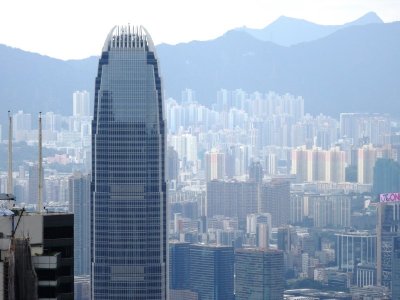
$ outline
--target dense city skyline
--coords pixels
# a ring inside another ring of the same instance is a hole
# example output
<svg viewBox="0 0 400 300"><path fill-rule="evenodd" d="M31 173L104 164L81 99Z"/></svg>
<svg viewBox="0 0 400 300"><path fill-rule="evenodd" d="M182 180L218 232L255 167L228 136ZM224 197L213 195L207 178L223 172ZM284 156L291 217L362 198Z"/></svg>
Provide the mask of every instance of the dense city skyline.
<svg viewBox="0 0 400 300"><path fill-rule="evenodd" d="M251 1L244 4L222 2L191 5L174 0L167 3L144 2L136 4L133 14L142 13L136 20L148 26L116 25L132 11L131 6L116 1L107 11L85 3L77 5L58 3L65 16L75 20L65 35L64 26L49 28L44 36L55 36L50 45L37 39L37 44L53 51L65 42L80 28L73 45L83 51L95 46L100 55L81 60L63 61L0 45L0 100L9 106L7 121L0 118L0 245L0 299L57 298L81 300L141 299L146 300L225 300L240 299L287 300L310 299L379 300L400 299L400 116L397 107L400 91L399 76L400 22L395 22L400 3L390 0L341 1L285 0L278 4ZM238 28L215 40L184 44L155 46L151 37L184 39L187 32L195 40L199 33L218 34L228 28ZM275 16L286 15L343 26L322 26L283 16L262 31L241 27L251 15L255 25L259 19L272 21ZM42 32L34 27L58 16L55 5L46 0L35 9L45 4L51 14L31 26L33 34L26 39L27 44ZM102 43L98 43L97 31L102 32ZM75 55L68 46L64 48L69 55ZM19 39L16 25L11 32Z"/></svg>

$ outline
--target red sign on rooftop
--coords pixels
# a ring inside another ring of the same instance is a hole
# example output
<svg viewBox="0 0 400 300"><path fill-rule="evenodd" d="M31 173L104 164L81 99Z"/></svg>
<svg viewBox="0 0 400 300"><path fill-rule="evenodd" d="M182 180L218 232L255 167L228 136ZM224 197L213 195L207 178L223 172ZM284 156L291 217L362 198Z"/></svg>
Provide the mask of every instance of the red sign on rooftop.
<svg viewBox="0 0 400 300"><path fill-rule="evenodd" d="M400 193L386 193L384 194L380 194L380 202L400 202Z"/></svg>

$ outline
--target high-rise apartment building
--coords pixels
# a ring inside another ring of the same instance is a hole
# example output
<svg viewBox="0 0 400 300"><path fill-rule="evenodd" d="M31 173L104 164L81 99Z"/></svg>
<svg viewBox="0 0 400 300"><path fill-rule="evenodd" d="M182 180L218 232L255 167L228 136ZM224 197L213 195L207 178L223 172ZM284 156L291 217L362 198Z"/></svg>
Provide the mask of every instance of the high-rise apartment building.
<svg viewBox="0 0 400 300"><path fill-rule="evenodd" d="M290 204L289 208L290 212L290 221L294 224L301 223L307 219L311 219L315 227L321 227L319 228L330 227L342 228L351 226L351 208L352 196L347 194L339 193L316 194L308 193L292 193L290 199Z"/></svg>
<svg viewBox="0 0 400 300"><path fill-rule="evenodd" d="M184 90L182 90L181 95L181 102L183 103L187 103L196 102L196 92L194 90L187 88Z"/></svg>
<svg viewBox="0 0 400 300"><path fill-rule="evenodd" d="M265 171L266 175L273 175L277 174L277 169L278 159L276 154L272 153L268 154L267 154L265 158Z"/></svg>
<svg viewBox="0 0 400 300"><path fill-rule="evenodd" d="M277 250L255 249L238 249L235 253L235 299L239 300L256 299L272 300L279 299L283 299L283 294L285 282L284 275L284 256L282 251Z"/></svg>
<svg viewBox="0 0 400 300"><path fill-rule="evenodd" d="M210 218L217 215L222 215L227 217L238 218L241 229L244 228L246 220L247 214L258 212L258 190L259 192L258 184L254 182L224 181L213 180L207 183L207 217Z"/></svg>
<svg viewBox="0 0 400 300"><path fill-rule="evenodd" d="M308 207L308 202L307 204L304 198L304 194L300 193L291 193L290 198L290 207L289 205L290 213L290 217L289 219L291 224L297 224L303 222L306 216L306 210Z"/></svg>
<svg viewBox="0 0 400 300"><path fill-rule="evenodd" d="M167 228L165 168L165 128L161 81L154 45L148 32L142 27L119 26L113 28L106 38L99 62L95 88L94 119L92 125L92 168L91 201L92 289L92 298L97 299L167 299Z"/></svg>
<svg viewBox="0 0 400 300"><path fill-rule="evenodd" d="M225 175L229 178L233 178L239 176L245 175L248 167L248 162L250 154L249 149L250 145L235 144L237 145L231 145L225 149Z"/></svg>
<svg viewBox="0 0 400 300"><path fill-rule="evenodd" d="M301 147L292 151L292 164L291 173L295 175L296 175L296 180L299 182L304 182L308 181L308 151L305 147Z"/></svg>
<svg viewBox="0 0 400 300"><path fill-rule="evenodd" d="M342 194L319 194L315 195L306 195L305 198L308 208L308 216L313 219L314 227L321 227L319 228L328 227L344 228L351 226L351 203L352 199L350 195Z"/></svg>
<svg viewBox="0 0 400 300"><path fill-rule="evenodd" d="M206 181L210 181L216 179L222 180L225 176L225 153L221 152L216 149L212 149L210 152L206 152L205 155L205 177Z"/></svg>
<svg viewBox="0 0 400 300"><path fill-rule="evenodd" d="M377 150L371 145L366 145L358 149L358 153L357 155L358 159L357 172L358 183L363 184L372 184L373 182L373 172L375 164L377 157Z"/></svg>
<svg viewBox="0 0 400 300"><path fill-rule="evenodd" d="M18 111L17 113L13 115L13 130L15 131L14 134L18 132L19 131L27 130L31 130L32 128L32 118L31 114L27 113L25 113L22 111Z"/></svg>
<svg viewBox="0 0 400 300"><path fill-rule="evenodd" d="M328 151L327 156L327 176L326 181L339 183L344 182L345 182L345 175L346 159L345 152L337 148L333 148Z"/></svg>
<svg viewBox="0 0 400 300"><path fill-rule="evenodd" d="M166 156L166 177L167 181L171 181L173 180L177 181L179 176L179 159L177 151L172 147L170 145L167 149Z"/></svg>
<svg viewBox="0 0 400 300"><path fill-rule="evenodd" d="M308 165L308 180L309 182L318 181L327 181L326 175L327 173L327 151L323 150L319 148L314 148L312 149L307 151L308 157L307 161Z"/></svg>
<svg viewBox="0 0 400 300"><path fill-rule="evenodd" d="M198 158L197 155L198 148L196 135L195 137L194 135L187 133L184 134L172 135L169 138L170 145L177 151L179 159L184 162L187 163L196 163Z"/></svg>
<svg viewBox="0 0 400 300"><path fill-rule="evenodd" d="M289 223L290 211L289 209L290 205L290 182L285 180L280 180L276 179L262 185L260 194L259 205L259 212L267 212L271 214L272 218L272 226L276 227L288 224Z"/></svg>
<svg viewBox="0 0 400 300"><path fill-rule="evenodd" d="M269 240L272 236L271 213L255 213L253 214L248 214L246 224L246 233L250 235L254 235L256 240L257 247L262 248L269 248Z"/></svg>
<svg viewBox="0 0 400 300"><path fill-rule="evenodd" d="M337 148L332 148L329 150L325 150L315 147L311 149L306 149L304 146L296 149L292 150L292 168L291 173L295 175L298 182L309 182L320 181L341 183L345 181L345 166L346 168L345 152L340 150Z"/></svg>
<svg viewBox="0 0 400 300"><path fill-rule="evenodd" d="M90 100L89 93L86 91L77 91L73 93L73 116L76 117L86 117L90 116Z"/></svg>
<svg viewBox="0 0 400 300"><path fill-rule="evenodd" d="M390 135L390 120L388 115L378 114L354 113L340 113L340 137L344 138L348 138L352 140L352 144L357 147L362 146L365 142L370 143L376 146L381 145L387 143Z"/></svg>

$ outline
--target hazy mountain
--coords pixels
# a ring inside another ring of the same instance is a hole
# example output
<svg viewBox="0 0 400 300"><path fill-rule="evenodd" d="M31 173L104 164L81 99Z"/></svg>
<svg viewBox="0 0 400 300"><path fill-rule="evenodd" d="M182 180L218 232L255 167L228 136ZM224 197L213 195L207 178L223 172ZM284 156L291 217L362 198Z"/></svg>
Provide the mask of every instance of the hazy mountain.
<svg viewBox="0 0 400 300"><path fill-rule="evenodd" d="M195 89L201 102L209 103L215 100L216 90L220 88L234 89L239 88L249 91L257 90L263 92L271 90L281 93L288 92L305 97L306 111L313 113L323 113L337 116L339 112L352 111L389 112L400 115L398 107L400 98L400 77L398 73L400 66L400 22L386 24L374 24L344 28L322 39L289 47L285 47L258 40L243 32L232 31L217 39L205 42L195 42L173 46L163 45L158 47L167 94L173 95L179 99L181 89L187 87Z"/></svg>
<svg viewBox="0 0 400 300"><path fill-rule="evenodd" d="M72 93L77 90L86 89L90 91L94 90L94 84L97 67L97 58L93 57L81 60L76 60L64 61L40 55L1 45L0 46L0 97L1 105L4 110L0 115L0 120L4 121L8 109L13 111L22 110L33 113L52 111L64 114L72 114Z"/></svg>
<svg viewBox="0 0 400 300"><path fill-rule="evenodd" d="M259 40L243 32L232 31L219 38L210 41L158 46L158 54L167 95L180 99L181 89L190 88L196 90L200 102L209 104L215 101L216 91L221 88L233 89L240 88L250 92L255 91L265 92L271 90L281 93L291 93L304 96L307 112L327 114L337 116L339 112L352 111L388 112L399 116L400 84L400 38L400 22L386 24L374 24L346 27L324 38L290 47L285 47ZM97 58L93 57L82 60L64 61L0 45L0 100L4 111L0 115L0 123L5 124L7 110L17 111L22 109L27 112L52 111L66 115L72 113L72 91L86 89L93 95L95 77L97 70Z"/></svg>
<svg viewBox="0 0 400 300"><path fill-rule="evenodd" d="M245 27L235 29L235 30L245 32L258 39L264 41L269 41L284 46L289 46L304 42L316 40L327 36L340 29L356 25L364 25L377 23L378 24L383 22L375 13L371 12L354 21L341 25L321 25L299 19L282 16L264 28L260 29L253 29Z"/></svg>

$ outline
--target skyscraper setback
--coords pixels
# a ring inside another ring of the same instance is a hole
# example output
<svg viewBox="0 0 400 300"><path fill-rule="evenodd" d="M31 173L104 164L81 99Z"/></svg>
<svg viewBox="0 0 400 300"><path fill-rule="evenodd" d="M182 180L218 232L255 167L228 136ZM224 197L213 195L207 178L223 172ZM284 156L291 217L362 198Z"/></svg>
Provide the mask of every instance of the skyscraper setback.
<svg viewBox="0 0 400 300"><path fill-rule="evenodd" d="M94 119L92 125L92 172L91 195L91 237L92 259L92 295L94 299L167 299L167 231L165 165L165 128L163 110L161 82L155 48L150 36L143 27L120 26L112 29L106 39L99 62L95 88Z"/></svg>

